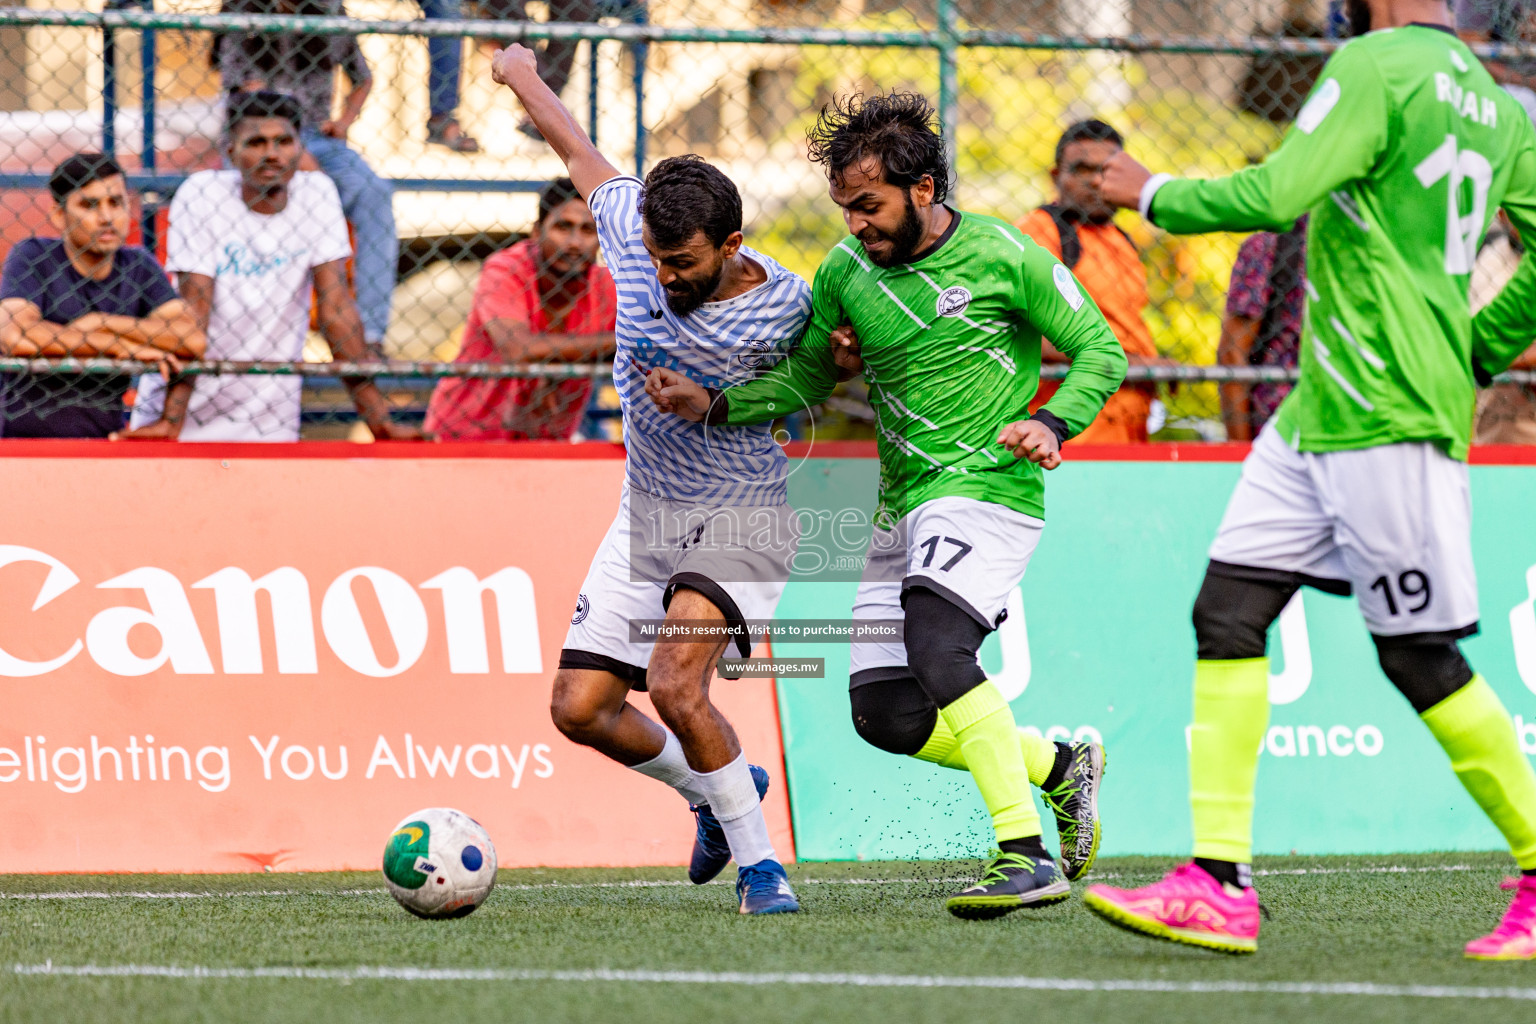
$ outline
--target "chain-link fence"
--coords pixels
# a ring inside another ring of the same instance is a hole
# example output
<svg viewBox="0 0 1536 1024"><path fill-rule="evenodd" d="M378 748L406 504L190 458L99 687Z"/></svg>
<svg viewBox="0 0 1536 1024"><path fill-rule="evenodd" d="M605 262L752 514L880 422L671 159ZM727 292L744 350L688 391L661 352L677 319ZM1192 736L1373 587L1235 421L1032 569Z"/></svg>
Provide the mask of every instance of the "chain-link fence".
<svg viewBox="0 0 1536 1024"><path fill-rule="evenodd" d="M1126 344L1145 429L1158 438L1250 437L1293 377L1302 296L1303 234L1168 236L1127 213L1107 224L1092 205L1102 131L1057 152L1065 128L1102 120L1153 170L1217 176L1258 160L1276 146L1343 28L1338 3L1304 0L1254 5L1230 0L1115 0L1076 7L1051 0L546 0L164 0L156 10L132 1L103 10L0 9L0 245L7 253L1 333L5 436L102 436L123 429L193 438L272 439L426 433L441 438L617 437L617 404L603 360L612 348L613 301L585 207L545 188L565 171L511 95L490 80L493 48L515 39L540 48L540 72L615 165L641 173L659 158L693 151L721 167L741 187L749 243L808 278L845 230L820 170L805 158L805 130L829 98L853 91L916 90L935 100L952 147L957 206L1006 218L1071 262ZM1500 78L1536 112L1536 51L1524 46L1523 2L1463 0L1461 18ZM830 399L818 435L872 436L869 408L855 380ZM1493 231L1473 279L1474 300L1497 289L1519 255L1519 239ZM105 165L54 174L79 152L102 152L127 174L120 198ZM303 128L290 140L271 133L271 92L286 96ZM302 162L280 207L261 188L290 159ZM1519 415L1528 394L1512 384L1490 416ZM142 246L151 261L111 252L122 241ZM169 353L173 383L150 371ZM234 107L246 114L234 139L227 120Z"/></svg>

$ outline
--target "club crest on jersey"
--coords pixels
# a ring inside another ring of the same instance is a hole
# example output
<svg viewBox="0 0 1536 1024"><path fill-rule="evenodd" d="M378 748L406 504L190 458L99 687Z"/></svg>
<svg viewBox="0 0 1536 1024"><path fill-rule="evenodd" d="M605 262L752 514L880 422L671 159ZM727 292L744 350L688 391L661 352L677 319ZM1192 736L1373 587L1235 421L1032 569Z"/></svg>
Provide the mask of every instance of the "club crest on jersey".
<svg viewBox="0 0 1536 1024"><path fill-rule="evenodd" d="M770 353L773 342L764 338L763 340L753 340L746 343L747 349L736 354L736 361L745 369L754 371L762 368Z"/></svg>
<svg viewBox="0 0 1536 1024"><path fill-rule="evenodd" d="M587 616L590 609L590 603L586 594L579 594L574 613L571 620L572 625L580 624Z"/></svg>
<svg viewBox="0 0 1536 1024"><path fill-rule="evenodd" d="M972 294L965 288L961 286L955 286L946 289L940 293L936 301L936 312L939 317L954 317L963 314L972 298Z"/></svg>

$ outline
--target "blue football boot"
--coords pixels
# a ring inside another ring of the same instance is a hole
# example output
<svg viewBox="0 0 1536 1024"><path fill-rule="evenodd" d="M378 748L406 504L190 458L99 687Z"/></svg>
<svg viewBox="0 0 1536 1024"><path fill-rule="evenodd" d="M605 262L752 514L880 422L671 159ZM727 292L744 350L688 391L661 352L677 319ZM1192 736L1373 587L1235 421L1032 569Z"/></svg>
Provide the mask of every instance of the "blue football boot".
<svg viewBox="0 0 1536 1024"><path fill-rule="evenodd" d="M689 805L697 820L696 835L687 877L695 884L703 884L712 880L724 869L731 859L731 852L722 826L707 804ZM748 766L760 799L764 796L769 786L769 776L764 768L754 765Z"/></svg>
<svg viewBox="0 0 1536 1024"><path fill-rule="evenodd" d="M763 860L754 865L739 867L737 891L740 902L739 912L744 915L755 915L799 912L800 906L790 887L783 867L775 860Z"/></svg>

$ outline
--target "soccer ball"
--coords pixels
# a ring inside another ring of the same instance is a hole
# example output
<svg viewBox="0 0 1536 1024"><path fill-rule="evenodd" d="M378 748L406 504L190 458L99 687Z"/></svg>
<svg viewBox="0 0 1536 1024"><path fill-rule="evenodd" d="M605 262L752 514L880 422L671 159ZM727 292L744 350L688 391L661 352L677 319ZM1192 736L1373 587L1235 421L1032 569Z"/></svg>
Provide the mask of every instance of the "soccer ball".
<svg viewBox="0 0 1536 1024"><path fill-rule="evenodd" d="M488 896L495 883L497 864L496 851L485 829L463 812L446 808L428 808L405 817L391 833L384 852L383 869L391 895L408 911L418 917L432 919L462 917L474 911Z"/></svg>

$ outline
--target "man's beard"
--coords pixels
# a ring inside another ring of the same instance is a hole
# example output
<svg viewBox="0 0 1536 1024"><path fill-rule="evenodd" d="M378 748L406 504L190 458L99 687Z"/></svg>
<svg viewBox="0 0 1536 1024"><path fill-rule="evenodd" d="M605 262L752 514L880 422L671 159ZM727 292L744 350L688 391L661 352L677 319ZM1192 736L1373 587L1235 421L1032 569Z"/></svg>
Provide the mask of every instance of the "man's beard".
<svg viewBox="0 0 1536 1024"><path fill-rule="evenodd" d="M677 316L687 315L699 308L716 290L723 274L724 265L722 261L708 279L700 282L686 281L680 278L676 283L684 286L688 290L683 294L675 294L671 288L665 288L667 307Z"/></svg>
<svg viewBox="0 0 1536 1024"><path fill-rule="evenodd" d="M541 254L539 261L539 271L541 276L554 281L558 286L583 278L589 271L593 261L583 256L572 256L561 254L551 259L544 259Z"/></svg>
<svg viewBox="0 0 1536 1024"><path fill-rule="evenodd" d="M1346 13L1350 28L1350 37L1359 37L1370 32L1372 23L1370 6L1364 0L1346 0Z"/></svg>
<svg viewBox="0 0 1536 1024"><path fill-rule="evenodd" d="M904 195L905 207L902 219L894 233L888 234L871 226L858 236L867 256L878 266L890 267L908 263L923 235L923 227L917 216L909 189ZM892 245L890 253L884 256L876 256L868 247L868 240L879 241L889 241Z"/></svg>

